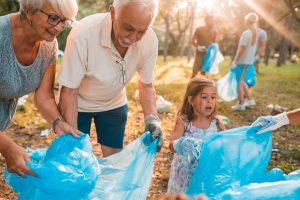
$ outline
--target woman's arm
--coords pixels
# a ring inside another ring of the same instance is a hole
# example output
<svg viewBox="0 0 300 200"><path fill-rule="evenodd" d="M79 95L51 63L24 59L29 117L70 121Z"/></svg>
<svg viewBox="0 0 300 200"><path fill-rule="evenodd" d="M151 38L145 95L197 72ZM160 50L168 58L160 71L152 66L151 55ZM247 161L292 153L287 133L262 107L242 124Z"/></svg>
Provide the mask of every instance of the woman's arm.
<svg viewBox="0 0 300 200"><path fill-rule="evenodd" d="M53 126L53 122L55 121L57 122L54 131L59 134L69 133L78 138L78 134L81 132L77 130L77 129L71 126L66 122L63 120L62 116L59 111L56 103L53 91L54 91L55 68L55 65L50 65L46 70L39 86L36 90L34 99L36 106L41 113L42 115L47 121L50 126Z"/></svg>
<svg viewBox="0 0 300 200"><path fill-rule="evenodd" d="M26 164L26 162L30 162L30 158L29 157L23 148L16 144L15 142L5 135L5 133L0 131L0 153L4 156L7 166L7 168L9 172L18 174L20 176L24 176L26 172L28 174L35 176L37 175L29 169Z"/></svg>

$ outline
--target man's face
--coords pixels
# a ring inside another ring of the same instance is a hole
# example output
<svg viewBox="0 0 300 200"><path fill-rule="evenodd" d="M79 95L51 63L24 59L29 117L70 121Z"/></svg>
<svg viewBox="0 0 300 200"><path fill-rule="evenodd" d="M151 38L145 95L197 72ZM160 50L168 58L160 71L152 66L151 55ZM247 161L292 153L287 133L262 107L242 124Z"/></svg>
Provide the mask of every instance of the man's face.
<svg viewBox="0 0 300 200"><path fill-rule="evenodd" d="M128 4L119 10L118 16L116 16L116 9L112 7L111 8L111 13L113 24L113 32L115 40L122 46L124 47L128 47L134 43L142 39L142 38L151 24L152 18L151 14L146 13L143 11L139 11L135 4Z"/></svg>
<svg viewBox="0 0 300 200"><path fill-rule="evenodd" d="M212 17L206 17L205 20L206 24L208 27L212 27L214 23L214 18Z"/></svg>

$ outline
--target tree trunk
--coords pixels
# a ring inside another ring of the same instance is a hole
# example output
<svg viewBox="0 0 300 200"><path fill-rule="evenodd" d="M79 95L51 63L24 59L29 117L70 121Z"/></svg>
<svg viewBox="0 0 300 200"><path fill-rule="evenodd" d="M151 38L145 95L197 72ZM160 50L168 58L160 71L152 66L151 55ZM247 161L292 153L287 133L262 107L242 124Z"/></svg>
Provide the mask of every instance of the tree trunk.
<svg viewBox="0 0 300 200"><path fill-rule="evenodd" d="M279 56L277 62L277 67L279 67L285 64L288 51L288 40L284 37L282 37L279 49Z"/></svg>
<svg viewBox="0 0 300 200"><path fill-rule="evenodd" d="M269 64L269 60L271 52L271 50L269 42L267 42L266 47L264 59L264 62L266 66Z"/></svg>
<svg viewBox="0 0 300 200"><path fill-rule="evenodd" d="M165 37L164 46L163 55L164 59L163 59L165 63L167 60L168 51L169 45L169 33L170 25L169 18L169 14L167 14L165 18Z"/></svg>
<svg viewBox="0 0 300 200"><path fill-rule="evenodd" d="M188 50L187 54L188 52L187 59L189 63L192 55L192 43L191 43L193 35L194 21L195 15L195 11L197 3L197 2L196 0L193 6L192 14L191 19L191 24L189 32L188 43Z"/></svg>

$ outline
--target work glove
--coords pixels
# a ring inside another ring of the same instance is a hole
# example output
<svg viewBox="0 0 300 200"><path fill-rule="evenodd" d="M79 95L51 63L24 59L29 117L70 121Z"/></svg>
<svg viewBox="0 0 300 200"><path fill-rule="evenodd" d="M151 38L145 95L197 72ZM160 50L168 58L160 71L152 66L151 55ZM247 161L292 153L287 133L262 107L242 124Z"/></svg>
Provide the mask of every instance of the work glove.
<svg viewBox="0 0 300 200"><path fill-rule="evenodd" d="M195 159L199 159L203 141L202 139L198 139L186 136L184 136L178 139L173 142L173 147L175 150L177 154L187 157L190 161Z"/></svg>
<svg viewBox="0 0 300 200"><path fill-rule="evenodd" d="M252 126L262 126L260 127L262 128L258 129L257 134L259 134L264 133L268 131L272 131L277 129L285 125L289 124L289 120L286 112L279 114L275 116L267 116L259 117L253 124L252 122Z"/></svg>
<svg viewBox="0 0 300 200"><path fill-rule="evenodd" d="M150 114L144 117L145 124L145 130L150 132L151 140L151 142L155 140L156 138L158 139L157 143L156 150L158 153L160 151L163 145L163 136L162 132L161 123L159 117L155 114Z"/></svg>

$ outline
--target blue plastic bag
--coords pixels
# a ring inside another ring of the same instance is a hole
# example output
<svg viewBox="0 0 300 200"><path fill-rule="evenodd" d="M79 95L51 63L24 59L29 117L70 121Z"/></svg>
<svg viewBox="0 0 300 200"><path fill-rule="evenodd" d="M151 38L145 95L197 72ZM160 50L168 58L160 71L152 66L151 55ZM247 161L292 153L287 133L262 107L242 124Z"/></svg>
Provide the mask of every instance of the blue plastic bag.
<svg viewBox="0 0 300 200"><path fill-rule="evenodd" d="M89 141L89 136L81 134L79 140L71 136L72 135L65 134L53 141L47 152L43 148L32 153L31 158L32 162L31 164L27 163L28 167L38 175L38 177L34 177L26 174L26 178L18 177L16 174L5 171L5 181L13 188L15 192L19 194L19 199L85 199L95 186L100 173L100 167L96 158L92 152L92 147Z"/></svg>
<svg viewBox="0 0 300 200"><path fill-rule="evenodd" d="M256 71L254 65L255 64L253 64L249 66L246 72L244 79L245 83L249 86L247 87L254 87L256 84Z"/></svg>
<svg viewBox="0 0 300 200"><path fill-rule="evenodd" d="M219 47L218 48L218 44L214 43L210 45L209 46L205 55L203 63L201 70L204 72L209 72L211 67L214 63L215 62Z"/></svg>
<svg viewBox="0 0 300 200"><path fill-rule="evenodd" d="M156 152L156 146L157 140L150 142L150 133L147 132L128 145L120 152L106 158L96 158L93 154L88 135L80 135L79 140L69 135L64 135L55 140L48 149L40 149L33 152L31 158L33 163L27 165L40 177L33 177L27 174L26 178L20 178L15 174L5 172L5 180L19 195L19 199L32 199L30 200L49 199L123 199L133 200L138 199L146 199L148 192L151 180Z"/></svg>
<svg viewBox="0 0 300 200"><path fill-rule="evenodd" d="M196 195L204 192L208 197L213 197L227 189L238 186L247 184L252 182L263 173L268 164L271 154L270 150L272 145L271 132L268 132L264 134L257 135L251 127L242 127L240 128L232 129L215 134L209 137L202 145L202 152L200 157L199 164L193 176L189 187L186 194L192 195Z"/></svg>
<svg viewBox="0 0 300 200"><path fill-rule="evenodd" d="M106 158L99 158L99 163L101 166L101 174L98 181L96 186L90 195L89 199L113 200L117 199L128 200L146 199L147 197L151 181L153 170L156 153L156 147L157 139L151 143L150 140L150 133L146 131L146 133L136 140L132 142L128 145L120 152Z"/></svg>
<svg viewBox="0 0 300 200"><path fill-rule="evenodd" d="M202 149L199 164L192 178L187 194L194 197L198 194L204 194L213 200L229 200L233 199L236 200L240 199L251 200L255 199L272 200L300 199L300 170L291 173L286 175L279 169L274 169L266 171L271 155L272 145L272 141L271 132L267 132L263 134L256 134L257 127L242 127L221 132L213 135L206 139L202 145Z"/></svg>
<svg viewBox="0 0 300 200"><path fill-rule="evenodd" d="M238 98L238 88L236 78L236 74L234 71L234 69L231 69L226 75L217 81L217 91L218 95L222 100L226 101L230 101L234 100Z"/></svg>

